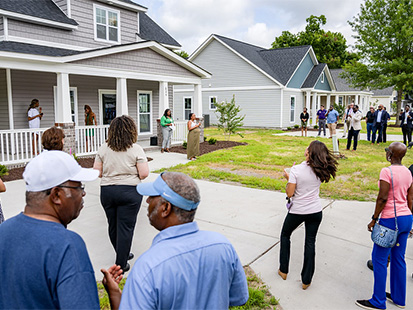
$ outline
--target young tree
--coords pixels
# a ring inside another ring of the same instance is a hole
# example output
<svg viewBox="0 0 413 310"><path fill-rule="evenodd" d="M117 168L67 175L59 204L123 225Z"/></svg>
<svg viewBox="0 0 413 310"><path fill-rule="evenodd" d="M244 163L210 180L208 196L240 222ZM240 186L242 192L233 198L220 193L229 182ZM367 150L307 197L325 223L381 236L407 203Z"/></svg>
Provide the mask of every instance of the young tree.
<svg viewBox="0 0 413 310"><path fill-rule="evenodd" d="M307 25L304 31L300 32L297 34L293 34L288 31L283 31L281 36L275 38L275 40L272 44L272 48L278 48L295 46L310 45L312 46L319 62L327 64L331 69L343 67L346 63L354 59L357 59L357 55L347 51L347 47L346 40L342 34L338 32L325 31L320 27L326 24L326 19L325 15L317 16L312 15L306 19Z"/></svg>
<svg viewBox="0 0 413 310"><path fill-rule="evenodd" d="M349 22L354 31L358 33L356 37L356 47L361 57L361 62L353 62L345 67L342 76L348 80L354 87L376 89L380 89L388 87L394 87L397 92L397 111L400 111L403 90L411 90L413 85L413 0L367 0L362 4L360 13ZM401 122L397 118L396 125Z"/></svg>
<svg viewBox="0 0 413 310"><path fill-rule="evenodd" d="M182 51L175 51L176 54L186 59L189 57L188 53L184 52L186 51L180 50Z"/></svg>
<svg viewBox="0 0 413 310"><path fill-rule="evenodd" d="M227 140L231 139L230 138L231 134L239 134L242 138L243 136L236 131L243 126L243 121L246 115L242 116L237 115L241 112L241 108L235 104L235 94L230 102L224 101L220 103L215 103L216 108L215 112L218 118L218 129L223 130L224 134L228 136Z"/></svg>

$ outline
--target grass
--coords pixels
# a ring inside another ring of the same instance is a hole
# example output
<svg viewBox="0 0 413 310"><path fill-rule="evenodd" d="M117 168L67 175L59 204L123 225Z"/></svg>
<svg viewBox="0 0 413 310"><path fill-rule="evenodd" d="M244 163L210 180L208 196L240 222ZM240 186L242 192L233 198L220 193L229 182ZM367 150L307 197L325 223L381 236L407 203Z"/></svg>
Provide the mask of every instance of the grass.
<svg viewBox="0 0 413 310"><path fill-rule="evenodd" d="M242 129L243 138L234 135L231 140L246 142L249 145L220 150L202 156L196 161L192 161L184 165L180 165L167 169L171 171L176 171L185 173L197 179L202 179L217 182L233 183L249 187L285 192L286 181L283 177L283 169L305 160L304 153L306 148L314 138L308 137L276 136L272 134L281 132L279 130L257 129ZM372 145L367 141L359 141L357 152L345 151L346 139L340 139L340 152L345 155L347 159L340 159L337 175L335 179L326 184L322 184L320 193L323 198L348 200L369 201L375 200L378 190L378 181L380 170L389 165L385 158L384 148L390 144L390 142L378 145ZM215 128L209 128L205 130L206 136L223 140L226 138ZM408 151L403 161L407 167L413 162L413 153ZM321 140L331 149L331 140L322 138Z"/></svg>
<svg viewBox="0 0 413 310"><path fill-rule="evenodd" d="M275 297L271 295L268 288L259 277L254 272L248 265L244 269L247 278L249 293L249 298L248 302L244 305L239 307L231 307L230 309L248 310L263 309L277 309L276 305L280 303ZM108 296L102 284L99 280L97 283L100 303L100 309L105 310L110 310L110 304ZM123 290L127 278L123 278L120 284L120 289Z"/></svg>

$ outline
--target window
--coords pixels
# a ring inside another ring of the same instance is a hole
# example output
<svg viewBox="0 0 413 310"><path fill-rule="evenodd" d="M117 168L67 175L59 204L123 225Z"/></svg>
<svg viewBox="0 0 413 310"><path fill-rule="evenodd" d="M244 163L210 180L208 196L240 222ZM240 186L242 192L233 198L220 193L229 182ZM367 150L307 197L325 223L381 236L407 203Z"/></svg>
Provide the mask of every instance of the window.
<svg viewBox="0 0 413 310"><path fill-rule="evenodd" d="M185 120L189 120L189 115L192 111L192 97L184 97L184 118Z"/></svg>
<svg viewBox="0 0 413 310"><path fill-rule="evenodd" d="M95 40L99 40L120 43L120 15L119 11L105 8L100 6L94 5L94 17L95 21L94 25L95 29L94 28L95 34Z"/></svg>
<svg viewBox="0 0 413 310"><path fill-rule="evenodd" d="M144 134L151 134L152 132L152 127L151 123L152 115L152 92L148 91L138 91L138 132Z"/></svg>
<svg viewBox="0 0 413 310"><path fill-rule="evenodd" d="M324 83L324 72L322 72L321 75L321 83Z"/></svg>
<svg viewBox="0 0 413 310"><path fill-rule="evenodd" d="M209 97L209 109L212 110L216 110L216 106L215 105L217 101L217 97L216 96L213 96Z"/></svg>
<svg viewBox="0 0 413 310"><path fill-rule="evenodd" d="M295 122L295 108L296 98L295 96L291 96L290 99L290 122Z"/></svg>
<svg viewBox="0 0 413 310"><path fill-rule="evenodd" d="M343 104L343 97L341 96L338 97L338 102L341 107Z"/></svg>

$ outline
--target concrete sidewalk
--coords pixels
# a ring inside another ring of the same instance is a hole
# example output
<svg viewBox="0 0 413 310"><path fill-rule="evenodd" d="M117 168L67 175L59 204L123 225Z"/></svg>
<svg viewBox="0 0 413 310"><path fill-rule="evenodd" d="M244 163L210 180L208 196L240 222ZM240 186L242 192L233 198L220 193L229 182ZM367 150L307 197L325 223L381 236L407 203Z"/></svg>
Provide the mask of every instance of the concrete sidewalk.
<svg viewBox="0 0 413 310"><path fill-rule="evenodd" d="M366 262L371 256L372 244L367 228L375 205L371 202L339 201L322 200L325 209L317 240L316 272L311 286L305 292L301 288L300 275L303 257L304 235L303 227L299 228L292 236L290 271L287 280L283 281L277 274L279 250L279 236L286 213L284 193L276 192L197 180L201 193L202 201L198 209L196 219L201 229L217 231L225 235L234 245L244 266L249 264L262 278L285 310L318 309L360 309L353 303L357 299L371 298L373 282L373 274L366 266ZM97 279L101 279L100 268L112 265L115 257L114 251L109 241L105 216L99 200L99 180L86 184L85 206L79 218L69 225L69 229L78 232L85 241L94 267ZM139 215L134 238L132 251L136 258L150 247L153 237L158 233L149 223L147 217L147 203L143 202ZM7 192L2 195L3 209L7 218L17 214L24 209L24 181L6 182ZM147 152L148 156L155 159L150 162L151 170L187 162L185 155L170 153ZM407 290L407 309L413 308L413 280L411 276L413 269L413 245L409 240L406 255L408 269ZM147 181L153 181L158 175L151 173ZM389 302L386 309L399 309Z"/></svg>

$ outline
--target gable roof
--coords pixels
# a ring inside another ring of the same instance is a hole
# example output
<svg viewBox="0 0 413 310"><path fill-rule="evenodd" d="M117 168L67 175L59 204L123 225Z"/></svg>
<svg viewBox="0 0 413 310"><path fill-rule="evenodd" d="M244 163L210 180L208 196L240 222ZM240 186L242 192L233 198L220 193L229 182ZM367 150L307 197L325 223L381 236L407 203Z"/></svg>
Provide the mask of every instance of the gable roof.
<svg viewBox="0 0 413 310"><path fill-rule="evenodd" d="M394 91L393 87L387 87L389 88L380 89L370 90L373 92L373 96L382 96L389 97L393 95L393 91Z"/></svg>
<svg viewBox="0 0 413 310"><path fill-rule="evenodd" d="M352 92L350 91L359 92L363 90L351 87L347 81L339 76L343 71L343 69L330 69L331 74L333 78L334 82L336 86L336 90L339 92L346 92L344 91Z"/></svg>
<svg viewBox="0 0 413 310"><path fill-rule="evenodd" d="M155 41L162 44L169 45L176 47L181 47L181 45L164 30L145 13L143 12L139 12L139 23L140 33L137 34L144 40L148 40Z"/></svg>
<svg viewBox="0 0 413 310"><path fill-rule="evenodd" d="M322 64L315 65L309 74L301 87L304 88L314 88L321 74L326 66L326 64L324 63L320 63Z"/></svg>
<svg viewBox="0 0 413 310"><path fill-rule="evenodd" d="M66 16L55 3L51 0L0 0L0 14L8 15L8 12L13 13L21 14L30 17L36 17L42 19L74 26L79 25L76 21Z"/></svg>
<svg viewBox="0 0 413 310"><path fill-rule="evenodd" d="M214 38L228 46L258 68L283 85L286 85L302 60L311 48L311 46L302 46L274 49L267 49L240 41L214 34L203 44L205 44L210 41L211 38ZM203 48L199 48L189 58L191 61Z"/></svg>

